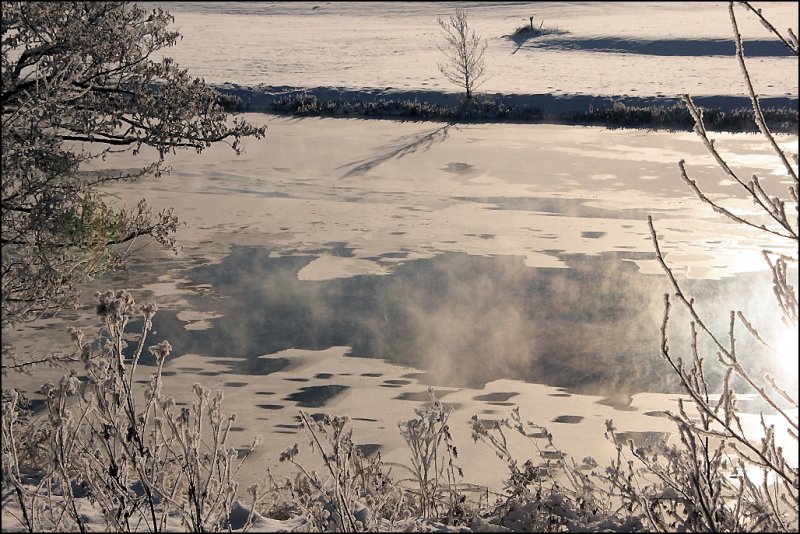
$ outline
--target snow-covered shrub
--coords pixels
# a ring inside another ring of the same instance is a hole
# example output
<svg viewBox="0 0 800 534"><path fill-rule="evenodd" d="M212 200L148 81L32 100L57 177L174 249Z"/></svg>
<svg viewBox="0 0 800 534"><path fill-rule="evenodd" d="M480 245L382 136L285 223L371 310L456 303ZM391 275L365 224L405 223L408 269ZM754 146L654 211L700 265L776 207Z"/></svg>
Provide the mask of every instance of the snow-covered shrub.
<svg viewBox="0 0 800 534"><path fill-rule="evenodd" d="M399 519L407 519L411 514L407 498L402 489L392 483L379 453L367 459L352 439L352 429L348 427L349 417L326 414L318 420L301 411L300 416L303 427L309 436L311 449L322 459L325 472L320 474L313 470L308 470L297 458L299 451L297 444L280 454L280 461L288 461L297 468L297 475L286 483L284 495L296 505L298 515L304 515L307 529L323 531L371 531L393 527Z"/></svg>
<svg viewBox="0 0 800 534"><path fill-rule="evenodd" d="M413 493L417 499L419 515L423 517L446 517L448 524L464 523L467 514L465 508L466 497L460 493L457 480L463 477L463 470L454 463L458 456L458 451L453 442L448 423L449 416L451 411L435 398L433 388L428 387L430 401L427 406L415 410L416 418L397 423L399 430L411 453L411 466L406 468L412 473Z"/></svg>
<svg viewBox="0 0 800 534"><path fill-rule="evenodd" d="M509 105L500 99L477 96L453 106L414 100L381 99L364 101L322 100L312 93L293 93L274 100L270 112L300 116L333 116L391 118L453 122L481 122L486 121L536 123L544 119L544 111L526 104ZM634 106L616 102L611 106L591 107L586 112L575 112L562 120L574 124L593 124L621 127L679 130L692 130L693 118L684 105L678 104L667 106L662 105ZM744 132L758 132L752 108L741 108L727 112L717 109L704 110L703 119L707 129L717 131ZM767 125L772 131L782 133L796 133L798 129L798 108L764 108L763 113Z"/></svg>
<svg viewBox="0 0 800 534"><path fill-rule="evenodd" d="M105 324L98 342L86 343L82 332L72 329L76 356L83 364L83 374L73 371L57 384L45 383L46 409L44 415L33 415L22 408L17 391L4 391L2 424L3 508L29 531L87 530L87 519L77 500L82 497L102 514L105 529L128 532L138 530L162 531L177 524L192 532L227 529L238 486L234 477L244 461L227 442L235 416L222 413L222 392L194 385L195 400L190 407L177 407L175 399L162 394L162 369L172 347L165 340L147 349L155 360L155 369L143 391L138 391L135 378L157 307L151 303L139 307L127 291L108 291L99 295L97 312ZM140 314L144 320L131 357L126 357L126 328L134 314ZM263 496L251 489L252 505ZM260 443L258 436L245 456Z"/></svg>
<svg viewBox="0 0 800 534"><path fill-rule="evenodd" d="M540 109L531 107L526 104L510 106L500 100L476 97L453 106L442 104L435 104L417 99L409 100L379 99L370 101L320 100L313 94L305 93L296 93L281 97L272 103L271 112L282 114L305 116L341 116L391 118L455 122L502 121L537 122L542 120L543 114Z"/></svg>
<svg viewBox="0 0 800 534"><path fill-rule="evenodd" d="M694 119L684 104L639 106L626 105L616 101L612 106L590 107L586 112L573 112L571 121L578 124L598 124L610 126L679 130L691 130L694 125ZM717 109L704 109L702 115L705 128L709 130L735 132L759 132L753 108L739 108L727 112ZM773 133L798 133L798 108L785 108L763 108L764 121Z"/></svg>
<svg viewBox="0 0 800 534"><path fill-rule="evenodd" d="M505 493L491 510L485 512L492 522L514 531L594 531L608 529L614 531L636 531L644 529L639 517L626 511L619 500L613 500L603 479L592 470L598 465L591 457L584 458L581 463L567 462L566 457L555 445L551 435L546 428L529 421L523 422L518 407L514 407L509 418L489 422L473 416L471 422L473 440L485 443L507 465L509 476L505 483ZM510 449L506 431L515 432L525 437L535 457L520 461Z"/></svg>
<svg viewBox="0 0 800 534"><path fill-rule="evenodd" d="M541 21L538 26L529 24L520 26L512 33L512 37L518 37L527 39L547 35L558 35L568 33L556 26L544 26L544 21Z"/></svg>

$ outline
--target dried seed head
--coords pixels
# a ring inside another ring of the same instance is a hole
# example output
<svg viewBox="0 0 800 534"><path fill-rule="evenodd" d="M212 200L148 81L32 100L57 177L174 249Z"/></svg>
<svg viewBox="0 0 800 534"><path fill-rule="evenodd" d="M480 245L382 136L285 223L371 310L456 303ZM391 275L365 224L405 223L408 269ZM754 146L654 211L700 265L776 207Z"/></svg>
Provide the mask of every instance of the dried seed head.
<svg viewBox="0 0 800 534"><path fill-rule="evenodd" d="M133 310L135 302L131 294L124 290L109 290L104 293L95 293L99 301L96 310L98 315L102 318L110 321L115 322L125 319Z"/></svg>
<svg viewBox="0 0 800 534"><path fill-rule="evenodd" d="M207 399L209 394L209 389L206 387L196 382L193 386L193 390L196 395L201 399Z"/></svg>
<svg viewBox="0 0 800 534"><path fill-rule="evenodd" d="M69 327L68 330L71 338L76 344L78 348L83 348L83 341L84 335L81 330L74 327Z"/></svg>
<svg viewBox="0 0 800 534"><path fill-rule="evenodd" d="M168 397L162 401L161 406L162 410L166 410L171 408L175 406L176 404L174 397Z"/></svg>
<svg viewBox="0 0 800 534"><path fill-rule="evenodd" d="M153 303L147 303L142 305L140 309L140 313L144 316L145 320L151 321L158 309L157 303L151 302Z"/></svg>
<svg viewBox="0 0 800 534"><path fill-rule="evenodd" d="M47 380L41 387L40 390L45 396L49 396L55 388L54 384L51 380Z"/></svg>
<svg viewBox="0 0 800 534"><path fill-rule="evenodd" d="M167 357L172 351L172 347L168 341L165 340L157 344L149 347L150 352L156 359L159 363Z"/></svg>

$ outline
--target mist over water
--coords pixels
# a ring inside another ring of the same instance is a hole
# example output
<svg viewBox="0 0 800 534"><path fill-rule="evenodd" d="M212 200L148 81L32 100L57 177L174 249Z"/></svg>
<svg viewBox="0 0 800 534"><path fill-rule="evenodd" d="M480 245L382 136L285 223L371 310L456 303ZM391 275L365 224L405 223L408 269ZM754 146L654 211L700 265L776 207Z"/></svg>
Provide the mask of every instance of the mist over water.
<svg viewBox="0 0 800 534"><path fill-rule="evenodd" d="M189 352L221 360L227 357L247 358L232 368L234 374L267 374L288 367L290 361L279 357L260 357L290 348L320 350L335 346L350 346L354 357L381 358L427 370L424 381L436 385L480 388L488 382L502 377L567 388L578 393L618 396L644 391L659 392L679 391L673 372L659 356L659 330L663 316L663 294L670 290L664 276L642 275L631 259L652 256L620 252L589 255L551 252L567 263L570 268L532 268L524 265L524 256L481 256L453 253L396 264L388 275L364 275L321 281L298 280L297 272L319 256L301 255L270 257L270 250L256 247L236 247L218 264L195 267L183 273L193 284L211 284L211 293L188 298L195 310L219 313L208 330L186 330L174 311L162 310L155 317L156 338L170 339L176 357ZM717 311L717 321L709 324L723 335L727 330L728 311L736 304L771 297L769 274L763 272L741 274L721 280L686 280L684 289L697 298L700 311ZM674 354L690 359L686 314L674 305L670 342ZM326 253L347 254L348 250L336 244ZM752 348L742 336L741 354ZM710 369L712 380L720 378Z"/></svg>

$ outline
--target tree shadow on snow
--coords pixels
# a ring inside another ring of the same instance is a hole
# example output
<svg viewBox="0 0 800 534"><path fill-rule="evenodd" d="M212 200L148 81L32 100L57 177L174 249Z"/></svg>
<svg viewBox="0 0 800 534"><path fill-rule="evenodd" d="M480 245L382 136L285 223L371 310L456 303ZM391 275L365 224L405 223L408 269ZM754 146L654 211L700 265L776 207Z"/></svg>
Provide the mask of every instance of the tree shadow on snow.
<svg viewBox="0 0 800 534"><path fill-rule="evenodd" d="M455 127L453 123L448 123L440 127L412 134L401 136L392 141L374 149L375 155L347 164L337 167L337 169L350 168L342 177L343 178L360 175L370 171L383 163L392 159L399 159L415 152L429 150L432 146L442 143L447 137L451 127Z"/></svg>

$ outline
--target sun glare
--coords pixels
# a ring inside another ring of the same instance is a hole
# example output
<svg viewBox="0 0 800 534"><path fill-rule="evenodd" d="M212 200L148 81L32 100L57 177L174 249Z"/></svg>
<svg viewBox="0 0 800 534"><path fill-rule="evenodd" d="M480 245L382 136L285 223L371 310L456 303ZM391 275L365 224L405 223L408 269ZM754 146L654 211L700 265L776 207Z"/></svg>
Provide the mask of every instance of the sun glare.
<svg viewBox="0 0 800 534"><path fill-rule="evenodd" d="M775 348L777 353L778 363L778 369L786 375L781 378L788 380L793 380L796 384L798 380L799 361L800 357L798 353L798 334L795 328L784 333Z"/></svg>

